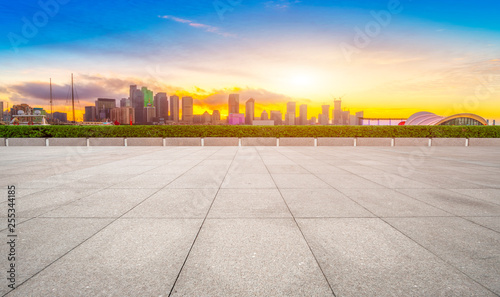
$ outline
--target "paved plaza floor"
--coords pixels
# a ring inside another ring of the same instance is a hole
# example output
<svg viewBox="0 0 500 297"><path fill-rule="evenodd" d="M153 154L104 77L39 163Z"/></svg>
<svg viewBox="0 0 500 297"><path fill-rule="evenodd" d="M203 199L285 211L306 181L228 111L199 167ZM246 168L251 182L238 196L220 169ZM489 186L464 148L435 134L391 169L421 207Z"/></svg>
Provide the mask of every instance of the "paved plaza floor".
<svg viewBox="0 0 500 297"><path fill-rule="evenodd" d="M1 231L2 241L6 243L15 238L15 244L1 244L1 262L0 295L26 296L500 296L500 148L494 147L0 147L0 182L2 186ZM15 209L16 223L14 232L9 232L7 220L10 207ZM15 185L15 206L9 206L7 185ZM16 289L10 292L8 273L13 263ZM14 249L15 259L7 259Z"/></svg>

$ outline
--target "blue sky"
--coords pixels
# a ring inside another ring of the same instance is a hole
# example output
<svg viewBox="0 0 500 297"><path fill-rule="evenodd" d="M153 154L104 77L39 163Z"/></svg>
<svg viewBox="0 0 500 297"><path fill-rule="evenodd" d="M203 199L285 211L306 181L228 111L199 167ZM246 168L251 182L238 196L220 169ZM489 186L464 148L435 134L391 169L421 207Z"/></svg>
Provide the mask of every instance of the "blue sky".
<svg viewBox="0 0 500 297"><path fill-rule="evenodd" d="M496 117L499 90L500 24L497 20L500 3L496 1L447 1L409 0L393 1L297 1L293 0L253 1L222 0L214 1L62 1L40 1L51 5L48 13L38 1L8 2L0 3L0 59L3 63L0 81L0 100L11 102L25 101L43 105L43 94L38 94L50 76L60 88L67 86L69 73L75 73L81 88L82 102L91 102L98 96L126 97L129 84L144 84L156 91L193 95L203 109L223 108L227 93L238 89L244 95L257 96L257 109L276 107L283 100L293 100L319 106L347 92L346 104L355 111L365 109L375 116L384 115L405 116L423 109L438 113L471 111L486 113L485 117ZM390 4L401 8L397 13L389 13L390 21L378 29L363 47L355 46L348 58L345 45L353 46L358 30L366 33L366 28L376 20L373 15L388 11ZM464 103L477 93L481 79L488 81L489 96L480 100L479 108ZM34 18L40 23L36 34L23 34L24 17L32 23ZM221 14L215 7L214 3L230 9ZM53 13L53 3L57 3L57 11Z"/></svg>

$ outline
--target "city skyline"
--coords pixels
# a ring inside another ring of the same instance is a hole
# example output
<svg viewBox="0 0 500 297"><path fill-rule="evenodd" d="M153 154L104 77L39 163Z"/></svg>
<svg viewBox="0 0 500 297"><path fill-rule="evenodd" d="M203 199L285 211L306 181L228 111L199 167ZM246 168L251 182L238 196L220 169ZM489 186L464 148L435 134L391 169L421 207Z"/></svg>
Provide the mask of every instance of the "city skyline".
<svg viewBox="0 0 500 297"><path fill-rule="evenodd" d="M227 116L227 99L229 94L240 93L240 104L251 98L255 100L255 114L259 115L263 110L281 110L285 116L287 102L307 105L308 118L320 114L322 105L333 105L333 99L346 94L343 105L353 112L364 110L370 117L407 117L415 112L424 110L445 116L463 112L479 114L485 118L500 120L499 94L500 90L500 27L494 14L500 4L491 0L471 3L416 1L339 1L332 4L315 1L235 1L192 1L188 3L177 1L128 1L126 9L118 11L107 4L95 2L77 3L56 0L44 2L6 3L2 15L4 24L0 30L0 58L4 62L0 79L0 100L10 105L26 103L48 109L49 79L53 80L55 111L69 112L67 93L71 73L75 73L75 84L78 92L77 119L82 118L84 107L92 104L98 98L128 98L130 84L146 86L155 92L193 98L194 114L201 114L207 110L219 110L223 117ZM79 19L69 18L78 13Z"/></svg>

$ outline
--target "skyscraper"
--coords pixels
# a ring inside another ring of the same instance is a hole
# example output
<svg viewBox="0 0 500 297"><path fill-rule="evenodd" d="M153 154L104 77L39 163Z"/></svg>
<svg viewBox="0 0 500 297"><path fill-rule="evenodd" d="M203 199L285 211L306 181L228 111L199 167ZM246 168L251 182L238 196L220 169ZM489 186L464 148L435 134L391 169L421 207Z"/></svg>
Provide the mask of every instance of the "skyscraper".
<svg viewBox="0 0 500 297"><path fill-rule="evenodd" d="M273 120L275 125L282 125L283 123L282 113L280 111L272 110L270 112L270 119Z"/></svg>
<svg viewBox="0 0 500 297"><path fill-rule="evenodd" d="M131 100L127 98L122 98L120 101L120 107L131 107Z"/></svg>
<svg viewBox="0 0 500 297"><path fill-rule="evenodd" d="M205 111L202 116L202 124L210 124L212 121L212 115L211 115L206 111Z"/></svg>
<svg viewBox="0 0 500 297"><path fill-rule="evenodd" d="M3 121L4 119L3 112L4 114L4 104L2 100L0 103L0 121Z"/></svg>
<svg viewBox="0 0 500 297"><path fill-rule="evenodd" d="M322 115L320 119L320 124L323 125L328 125L330 120L329 117L329 113L330 105L322 105Z"/></svg>
<svg viewBox="0 0 500 297"><path fill-rule="evenodd" d="M137 91L137 86L135 85L130 85L129 99L131 100L132 106L133 104L133 99L136 89Z"/></svg>
<svg viewBox="0 0 500 297"><path fill-rule="evenodd" d="M149 106L149 105L146 107L144 107L143 112L143 121L146 123L153 123L156 116L156 108L153 106Z"/></svg>
<svg viewBox="0 0 500 297"><path fill-rule="evenodd" d="M220 111L218 110L214 110L212 114L212 123L215 124L220 121Z"/></svg>
<svg viewBox="0 0 500 297"><path fill-rule="evenodd" d="M342 116L341 123L339 124L344 125L349 125L350 114L349 110L345 110L347 111L342 111L341 114Z"/></svg>
<svg viewBox="0 0 500 297"><path fill-rule="evenodd" d="M285 124L288 125L295 125L296 111L296 102L288 102L287 105L287 112L285 116Z"/></svg>
<svg viewBox="0 0 500 297"><path fill-rule="evenodd" d="M156 108L156 117L161 118L168 118L168 103L167 94L164 92L159 92L161 93L157 93L154 97L154 105Z"/></svg>
<svg viewBox="0 0 500 297"><path fill-rule="evenodd" d="M85 108L84 121L87 122L95 122L96 120L96 107L94 106L86 106Z"/></svg>
<svg viewBox="0 0 500 297"><path fill-rule="evenodd" d="M171 96L170 97L170 119L175 122L179 122L179 97L175 95Z"/></svg>
<svg viewBox="0 0 500 297"><path fill-rule="evenodd" d="M235 114L239 114L239 94L231 94L229 95L228 104L228 113L230 114L234 113Z"/></svg>
<svg viewBox="0 0 500 297"><path fill-rule="evenodd" d="M253 125L253 122L255 114L255 100L252 98L251 98L246 102L245 117L245 124L248 125Z"/></svg>
<svg viewBox="0 0 500 297"><path fill-rule="evenodd" d="M182 121L188 123L193 123L193 98L191 97L182 97Z"/></svg>
<svg viewBox="0 0 500 297"><path fill-rule="evenodd" d="M265 109L261 114L261 120L269 120L269 116L267 112L266 111Z"/></svg>
<svg viewBox="0 0 500 297"><path fill-rule="evenodd" d="M300 104L299 115L299 119L300 119L298 124L301 125L306 125L308 124L307 117L307 106L306 104L302 104L301 106Z"/></svg>
<svg viewBox="0 0 500 297"><path fill-rule="evenodd" d="M341 117L342 119L341 101L342 100L334 100L334 111L333 124L336 125L340 125L342 122Z"/></svg>
<svg viewBox="0 0 500 297"><path fill-rule="evenodd" d="M132 107L134 108L135 118L135 122L139 124L145 123L144 114L143 116L144 110L144 93L136 88L135 87L132 97ZM131 89L132 91L132 86Z"/></svg>
<svg viewBox="0 0 500 297"><path fill-rule="evenodd" d="M100 98L98 98L95 102L97 120L102 121L109 119L110 119L110 115L111 109L116 108L116 99Z"/></svg>
<svg viewBox="0 0 500 297"><path fill-rule="evenodd" d="M364 117L364 112L362 111L360 112L356 112L354 117L353 118L353 123L350 124L352 125L361 125L362 118Z"/></svg>
<svg viewBox="0 0 500 297"><path fill-rule="evenodd" d="M153 96L153 92L146 87L142 87L141 90L143 92L144 96L144 107L153 107L154 105Z"/></svg>
<svg viewBox="0 0 500 297"><path fill-rule="evenodd" d="M135 119L134 110L132 107L121 107L119 108L115 108L111 110L111 121L113 122L117 121L119 124L124 125L128 125L131 123L135 123Z"/></svg>

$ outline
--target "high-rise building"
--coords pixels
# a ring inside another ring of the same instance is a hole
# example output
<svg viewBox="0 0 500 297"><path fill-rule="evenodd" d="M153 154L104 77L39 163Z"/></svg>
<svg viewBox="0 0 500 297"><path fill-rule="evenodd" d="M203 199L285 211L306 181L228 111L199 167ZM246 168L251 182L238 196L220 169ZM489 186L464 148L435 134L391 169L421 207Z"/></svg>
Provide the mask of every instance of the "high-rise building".
<svg viewBox="0 0 500 297"><path fill-rule="evenodd" d="M164 92L159 92L161 93L157 93L154 97L154 105L156 109L156 117L161 118L168 118L168 103L167 94Z"/></svg>
<svg viewBox="0 0 500 297"><path fill-rule="evenodd" d="M135 91L137 90L137 86L135 85L130 85L129 98L131 101L132 106L133 104L133 99L135 95Z"/></svg>
<svg viewBox="0 0 500 297"><path fill-rule="evenodd" d="M349 125L350 112L348 110L346 111L342 111L341 114L342 115L341 120L341 125Z"/></svg>
<svg viewBox="0 0 500 297"><path fill-rule="evenodd" d="M251 98L246 102L245 117L245 124L248 125L252 125L255 115L255 100L252 98Z"/></svg>
<svg viewBox="0 0 500 297"><path fill-rule="evenodd" d="M156 117L156 108L153 106L148 106L143 108L143 120L144 122L149 124L154 122L154 118Z"/></svg>
<svg viewBox="0 0 500 297"><path fill-rule="evenodd" d="M95 101L96 113L96 117L98 121L104 121L108 119L110 119L110 115L111 109L116 108L116 99L103 98L99 98Z"/></svg>
<svg viewBox="0 0 500 297"><path fill-rule="evenodd" d="M4 104L2 100L0 103L0 121L4 121L4 115L3 117L4 111Z"/></svg>
<svg viewBox="0 0 500 297"><path fill-rule="evenodd" d="M120 107L131 107L131 100L127 98L122 98L120 101Z"/></svg>
<svg viewBox="0 0 500 297"><path fill-rule="evenodd" d="M287 112L285 115L285 125L295 125L296 113L296 102L288 102L287 105Z"/></svg>
<svg viewBox="0 0 500 297"><path fill-rule="evenodd" d="M261 120L269 120L269 116L267 112L266 111L265 109L261 114Z"/></svg>
<svg viewBox="0 0 500 297"><path fill-rule="evenodd" d="M333 120L333 124L335 125L339 125L342 123L342 119L341 100L334 100L334 105Z"/></svg>
<svg viewBox="0 0 500 297"><path fill-rule="evenodd" d="M189 123L193 123L193 98L191 97L182 97L182 122Z"/></svg>
<svg viewBox="0 0 500 297"><path fill-rule="evenodd" d="M227 120L229 125L241 125L245 123L245 118L244 114L238 114L232 113L228 115L228 119Z"/></svg>
<svg viewBox="0 0 500 297"><path fill-rule="evenodd" d="M121 107L119 108L115 108L111 110L111 121L120 123L122 125L128 125L132 123L133 125L135 122L135 116L134 109L131 107Z"/></svg>
<svg viewBox="0 0 500 297"><path fill-rule="evenodd" d="M323 117L323 114L318 114L318 123L321 125L328 125L328 122L327 117Z"/></svg>
<svg viewBox="0 0 500 297"><path fill-rule="evenodd" d="M358 112L356 112L355 115L354 119L354 123L352 123L350 124L357 125L361 125L362 123L361 124L362 119L364 116L364 112L362 111Z"/></svg>
<svg viewBox="0 0 500 297"><path fill-rule="evenodd" d="M175 95L171 96L170 97L170 120L174 121L175 122L179 122L179 97Z"/></svg>
<svg viewBox="0 0 500 297"><path fill-rule="evenodd" d="M212 115L211 115L206 111L205 111L202 116L202 121L201 119L202 124L210 124L212 121Z"/></svg>
<svg viewBox="0 0 500 297"><path fill-rule="evenodd" d="M228 113L230 114L234 113L235 114L239 114L239 94L231 94L229 95L228 104Z"/></svg>
<svg viewBox="0 0 500 297"><path fill-rule="evenodd" d="M294 115L295 118L296 110L296 102L288 102L287 105L287 114L291 113L295 114Z"/></svg>
<svg viewBox="0 0 500 297"><path fill-rule="evenodd" d="M95 122L97 121L96 116L96 107L94 106L86 106L85 108L84 121L87 122Z"/></svg>
<svg viewBox="0 0 500 297"><path fill-rule="evenodd" d="M330 105L322 105L322 116L320 120L320 124L323 125L328 125L330 121L329 116Z"/></svg>
<svg viewBox="0 0 500 297"><path fill-rule="evenodd" d="M285 115L285 123L283 124L288 125L295 125L295 120L294 113L290 112Z"/></svg>
<svg viewBox="0 0 500 297"><path fill-rule="evenodd" d="M270 119L273 120L275 125L282 125L283 123L283 119L281 111L271 110L270 113Z"/></svg>
<svg viewBox="0 0 500 297"><path fill-rule="evenodd" d="M213 124L217 124L221 120L220 115L220 111L218 110L214 110L212 113L212 122Z"/></svg>
<svg viewBox="0 0 500 297"><path fill-rule="evenodd" d="M132 106L134 109L135 117L135 121L137 124L141 124L145 123L144 114L144 93L136 88L134 90L131 86L131 90L133 89L134 92L132 96Z"/></svg>
<svg viewBox="0 0 500 297"><path fill-rule="evenodd" d="M153 92L146 87L142 87L141 90L144 95L144 107L153 107L154 105L153 96Z"/></svg>
<svg viewBox="0 0 500 297"><path fill-rule="evenodd" d="M307 105L305 104L301 104L299 110L299 119L300 119L298 124L301 125L307 125L309 124L307 120Z"/></svg>

